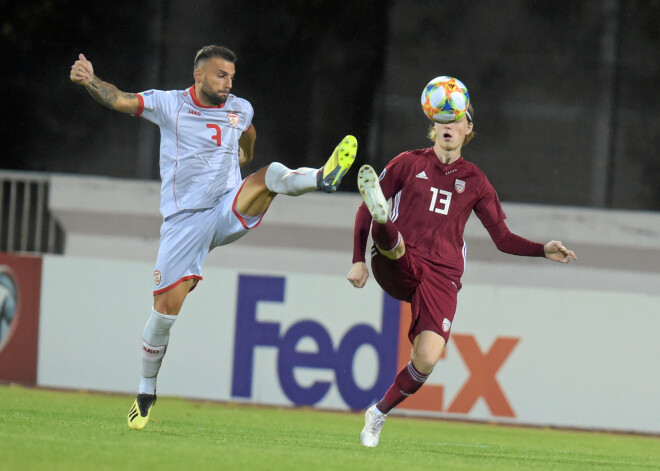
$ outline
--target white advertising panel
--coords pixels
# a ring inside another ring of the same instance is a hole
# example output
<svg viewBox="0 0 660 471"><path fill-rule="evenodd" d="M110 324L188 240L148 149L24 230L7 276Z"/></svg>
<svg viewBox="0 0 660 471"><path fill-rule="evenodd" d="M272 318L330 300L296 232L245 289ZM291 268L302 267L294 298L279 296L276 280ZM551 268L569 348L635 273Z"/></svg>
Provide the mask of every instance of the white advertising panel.
<svg viewBox="0 0 660 471"><path fill-rule="evenodd" d="M656 337L660 327L660 295L480 284L472 283L460 291L459 306L446 353L424 387L397 409L399 413L448 416L481 420L660 433L659 376L657 365L660 349ZM408 306L383 295L373 278L364 290L353 289L342 275L299 274L275 271L245 272L232 269L205 268L203 281L189 296L171 334L170 343L158 381L158 394L279 405L306 405L335 409L362 409L382 396L399 368L409 360L410 346L406 337ZM39 385L134 393L139 383L140 335L151 311L151 263L68 257L45 256L43 262L37 381Z"/></svg>

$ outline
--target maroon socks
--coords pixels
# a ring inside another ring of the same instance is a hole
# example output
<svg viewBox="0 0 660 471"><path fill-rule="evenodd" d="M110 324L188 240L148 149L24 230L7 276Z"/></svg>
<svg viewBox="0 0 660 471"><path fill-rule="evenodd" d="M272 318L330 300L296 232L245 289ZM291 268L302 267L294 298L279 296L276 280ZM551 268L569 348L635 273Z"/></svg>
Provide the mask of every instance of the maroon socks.
<svg viewBox="0 0 660 471"><path fill-rule="evenodd" d="M381 224L374 222L372 226L372 237L374 242L379 249L387 251L394 249L398 245L400 238L398 230L394 223L389 218L385 224Z"/></svg>
<svg viewBox="0 0 660 471"><path fill-rule="evenodd" d="M385 415L393 408L403 401L407 397L413 394L422 386L429 376L421 373L416 369L411 360L407 365L400 370L396 377L394 382L385 394L381 401L376 404L377 409Z"/></svg>

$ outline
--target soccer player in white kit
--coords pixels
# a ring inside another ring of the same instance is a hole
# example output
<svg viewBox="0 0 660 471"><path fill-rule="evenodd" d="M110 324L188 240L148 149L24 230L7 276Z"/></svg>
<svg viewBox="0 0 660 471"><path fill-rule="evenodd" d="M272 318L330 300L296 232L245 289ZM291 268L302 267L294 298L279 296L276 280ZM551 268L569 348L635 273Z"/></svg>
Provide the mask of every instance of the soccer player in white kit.
<svg viewBox="0 0 660 471"><path fill-rule="evenodd" d="M70 77L73 82L83 85L94 99L110 109L142 117L158 125L161 132L160 158L161 190L160 209L163 221L153 284L154 303L150 317L143 331L141 377L137 397L128 414L128 426L139 431L147 425L156 397L156 380L168 343L169 333L187 295L202 278L202 266L210 249L233 242L258 225L269 206L277 194L296 196L318 189L333 193L355 159L358 141L352 136L345 136L322 169L302 168L291 170L276 161L243 179L239 168L252 161L256 132L252 122L253 108L249 102L230 93L235 72L236 55L223 46L209 45L198 51L194 63L194 83L189 89L167 91L151 90L135 94L120 91L113 85L99 79L94 73L92 64L82 53L72 67Z"/></svg>

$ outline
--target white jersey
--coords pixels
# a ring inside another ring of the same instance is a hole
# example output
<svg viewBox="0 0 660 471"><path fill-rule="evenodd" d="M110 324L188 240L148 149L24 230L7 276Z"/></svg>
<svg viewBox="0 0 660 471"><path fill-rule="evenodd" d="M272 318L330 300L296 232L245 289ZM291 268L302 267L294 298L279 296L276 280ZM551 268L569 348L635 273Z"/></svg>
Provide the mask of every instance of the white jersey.
<svg viewBox="0 0 660 471"><path fill-rule="evenodd" d="M161 197L160 211L164 218L183 210L213 208L221 196L235 188L241 181L238 141L242 133L248 130L251 125L254 112L250 102L230 94L224 105L212 107L203 106L197 99L194 85L188 89L168 91L150 90L137 94L140 104L137 116L141 116L159 126L161 133L160 155Z"/></svg>

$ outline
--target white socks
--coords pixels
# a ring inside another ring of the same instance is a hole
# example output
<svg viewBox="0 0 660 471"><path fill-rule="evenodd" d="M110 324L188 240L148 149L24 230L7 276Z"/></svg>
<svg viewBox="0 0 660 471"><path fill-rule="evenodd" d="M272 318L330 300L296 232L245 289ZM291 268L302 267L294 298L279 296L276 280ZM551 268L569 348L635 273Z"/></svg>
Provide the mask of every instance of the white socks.
<svg viewBox="0 0 660 471"><path fill-rule="evenodd" d="M167 348L170 330L175 321L177 316L173 315L165 315L158 312L152 308L151 316L146 325L143 332L142 345L142 363L141 372L142 376L138 392L140 394L155 394L157 375Z"/></svg>
<svg viewBox="0 0 660 471"><path fill-rule="evenodd" d="M274 162L270 164L265 176L265 183L267 187L271 192L292 196L298 196L317 189L317 174L320 169L315 169L304 167L292 170L278 162Z"/></svg>

